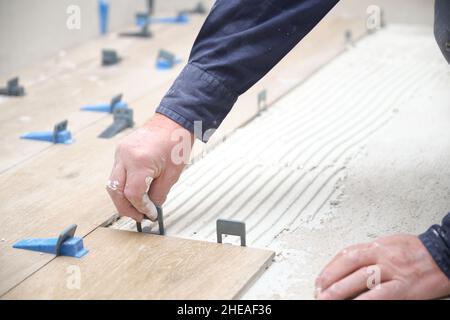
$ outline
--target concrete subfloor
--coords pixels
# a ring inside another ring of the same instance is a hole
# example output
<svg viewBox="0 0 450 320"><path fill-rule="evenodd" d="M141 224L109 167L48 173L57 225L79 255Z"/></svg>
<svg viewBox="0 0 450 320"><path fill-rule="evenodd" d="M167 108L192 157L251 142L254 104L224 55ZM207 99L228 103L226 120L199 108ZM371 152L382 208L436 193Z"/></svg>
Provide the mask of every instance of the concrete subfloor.
<svg viewBox="0 0 450 320"><path fill-rule="evenodd" d="M285 232L269 245L278 252L275 263L247 293L243 298L254 299L271 298L298 299L312 299L314 279L326 263L342 248L355 243L371 241L380 236L399 233L419 234L424 231L433 223L439 223L442 218L450 209L450 134L448 130L450 123L450 67L443 62L433 43L431 36L419 35L412 36L413 30L405 30L396 34L405 37L405 42L412 41L405 52L390 52L406 59L404 64L409 64L411 69L418 69L426 65L428 74L417 87L412 85L402 90L408 91L410 96L402 103L392 105L395 115L388 125L374 134L354 153L346 166L343 180L339 187L341 196L335 201L330 201L312 221L303 223L292 232ZM401 85L400 79L386 79L387 84L395 88ZM424 47L419 49L413 47L418 44L422 38Z"/></svg>
<svg viewBox="0 0 450 320"><path fill-rule="evenodd" d="M246 221L248 246L267 247L277 251L274 263L242 298L284 298L309 299L313 297L313 286L315 278L327 261L340 249L350 244L372 240L383 235L395 233L420 233L433 223L438 222L450 208L450 134L448 130L450 122L450 69L437 49L430 27L394 25L367 37L338 57L252 122L238 130L224 142L188 168L170 194L164 207L167 235L215 241L215 220L220 217ZM111 227L123 229L135 229L134 223L123 217Z"/></svg>

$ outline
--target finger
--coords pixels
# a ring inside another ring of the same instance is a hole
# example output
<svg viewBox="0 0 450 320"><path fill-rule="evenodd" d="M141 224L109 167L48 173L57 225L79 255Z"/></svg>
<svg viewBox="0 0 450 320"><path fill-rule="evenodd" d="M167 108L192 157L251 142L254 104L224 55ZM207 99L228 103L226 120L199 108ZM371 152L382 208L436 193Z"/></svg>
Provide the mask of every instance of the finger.
<svg viewBox="0 0 450 320"><path fill-rule="evenodd" d="M157 210L155 204L151 201L149 197L148 192L153 180L153 172L149 170L150 171L132 171L128 170L127 173L126 182L124 192L125 196L134 207L136 209L141 213L144 214L153 221L157 220Z"/></svg>
<svg viewBox="0 0 450 320"><path fill-rule="evenodd" d="M382 282L388 280L388 276L386 272L382 272L380 265L374 265L361 268L344 278L331 285L325 290L319 293L317 297L320 300L340 300L353 298L362 293L375 287Z"/></svg>
<svg viewBox="0 0 450 320"><path fill-rule="evenodd" d="M376 264L376 245L372 244L358 244L342 250L323 270L316 281L316 290L321 291L325 290L334 283L340 280L359 269L368 266Z"/></svg>
<svg viewBox="0 0 450 320"><path fill-rule="evenodd" d="M110 179L107 185L107 189L108 193L112 200L120 216L127 216L139 222L143 220L143 214L137 211L129 201L125 198L124 193L124 186L126 182L126 173L124 168L120 165L115 165L110 176Z"/></svg>
<svg viewBox="0 0 450 320"><path fill-rule="evenodd" d="M396 280L390 280L392 281L385 282L374 288L369 291L363 293L356 297L355 300L391 300L402 299L405 297L405 293L400 282Z"/></svg>
<svg viewBox="0 0 450 320"><path fill-rule="evenodd" d="M149 197L156 205L160 206L164 203L171 188L177 181L181 172L182 168L178 168L172 169L168 168L163 172L161 176L154 180L151 185L149 191Z"/></svg>

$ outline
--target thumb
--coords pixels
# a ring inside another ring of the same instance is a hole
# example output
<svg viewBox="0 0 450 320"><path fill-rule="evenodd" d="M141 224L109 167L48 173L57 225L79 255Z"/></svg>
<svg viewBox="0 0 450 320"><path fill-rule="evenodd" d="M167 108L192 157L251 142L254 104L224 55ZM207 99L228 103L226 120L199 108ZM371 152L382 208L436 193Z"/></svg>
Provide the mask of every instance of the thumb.
<svg viewBox="0 0 450 320"><path fill-rule="evenodd" d="M127 179L125 188L124 192L125 196L131 203L133 207L153 221L157 220L157 210L155 205L150 199L148 193L153 181L152 173L139 171L135 172L130 172L130 170L127 174Z"/></svg>

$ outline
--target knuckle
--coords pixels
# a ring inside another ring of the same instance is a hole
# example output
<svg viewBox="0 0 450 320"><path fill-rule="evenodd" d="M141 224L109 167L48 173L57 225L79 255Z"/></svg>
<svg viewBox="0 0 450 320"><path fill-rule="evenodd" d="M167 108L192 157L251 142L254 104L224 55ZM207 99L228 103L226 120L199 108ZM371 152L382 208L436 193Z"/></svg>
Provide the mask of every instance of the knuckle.
<svg viewBox="0 0 450 320"><path fill-rule="evenodd" d="M396 252L398 253L388 253L387 256L388 259L393 265L400 266L408 265L409 264L409 260L405 254L401 252Z"/></svg>
<svg viewBox="0 0 450 320"><path fill-rule="evenodd" d="M128 144L124 141L123 140L119 142L116 147L116 152L118 153L123 152L123 151L128 149Z"/></svg>
<svg viewBox="0 0 450 320"><path fill-rule="evenodd" d="M368 249L374 251L378 251L380 247L380 245L377 241L373 241L373 242L369 244Z"/></svg>
<svg viewBox="0 0 450 320"><path fill-rule="evenodd" d="M137 151L133 150L131 153L131 155L132 159L136 162L141 162L139 163L146 162L149 158L148 154L142 151Z"/></svg>
<svg viewBox="0 0 450 320"><path fill-rule="evenodd" d="M343 249L338 252L338 256L341 257L346 256L348 252L349 248L345 248Z"/></svg>
<svg viewBox="0 0 450 320"><path fill-rule="evenodd" d="M126 187L124 191L124 196L130 201L135 202L139 199L139 195L138 194L134 189L130 187Z"/></svg>
<svg viewBox="0 0 450 320"><path fill-rule="evenodd" d="M331 278L328 272L324 272L317 280L317 285L322 288L328 284L330 282Z"/></svg>
<svg viewBox="0 0 450 320"><path fill-rule="evenodd" d="M345 253L345 257L350 264L357 264L360 262L361 258L360 251L357 249L348 250L348 251L349 252Z"/></svg>
<svg viewBox="0 0 450 320"><path fill-rule="evenodd" d="M135 161L147 161L150 157L150 152L145 149L140 148L138 147L132 146L126 145L128 146L124 146L123 149L126 153L127 157L130 158Z"/></svg>

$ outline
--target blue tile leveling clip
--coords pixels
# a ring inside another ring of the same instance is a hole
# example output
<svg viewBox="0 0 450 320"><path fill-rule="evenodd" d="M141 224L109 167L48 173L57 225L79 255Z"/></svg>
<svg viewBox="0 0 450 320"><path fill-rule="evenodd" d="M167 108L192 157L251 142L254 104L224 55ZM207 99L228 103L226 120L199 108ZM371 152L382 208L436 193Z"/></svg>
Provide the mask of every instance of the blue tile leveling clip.
<svg viewBox="0 0 450 320"><path fill-rule="evenodd" d="M158 54L156 61L156 68L160 70L165 70L173 68L175 65L181 62L181 59L175 58L177 57L173 54L165 50L161 49Z"/></svg>
<svg viewBox="0 0 450 320"><path fill-rule="evenodd" d="M38 238L24 239L17 242L13 245L13 248L22 249L41 252L46 253L54 254L57 256L67 256L80 258L89 252L84 247L82 238L74 236L77 226L75 223L67 228L60 234L58 238Z"/></svg>
<svg viewBox="0 0 450 320"><path fill-rule="evenodd" d="M98 10L99 16L100 30L100 34L106 34L108 29L108 18L109 4L109 0L98 0Z"/></svg>
<svg viewBox="0 0 450 320"><path fill-rule="evenodd" d="M159 23L164 24L171 24L169 23L178 24L185 24L189 22L189 18L187 14L183 13L179 13L179 14L175 16L163 17L152 17L146 14L145 14L140 13L136 14L136 25L141 27L148 24L155 24Z"/></svg>
<svg viewBox="0 0 450 320"><path fill-rule="evenodd" d="M122 94L120 94L114 97L113 97L110 103L106 103L91 105L87 105L80 108L83 111L102 112L109 113L113 113L116 108L124 109L128 108L128 105L124 102L120 101L122 100Z"/></svg>
<svg viewBox="0 0 450 320"><path fill-rule="evenodd" d="M71 132L67 130L68 121L66 120L56 124L53 131L41 131L29 132L24 134L19 138L24 139L37 140L42 141L46 141L54 143L65 144L70 144L73 142Z"/></svg>

